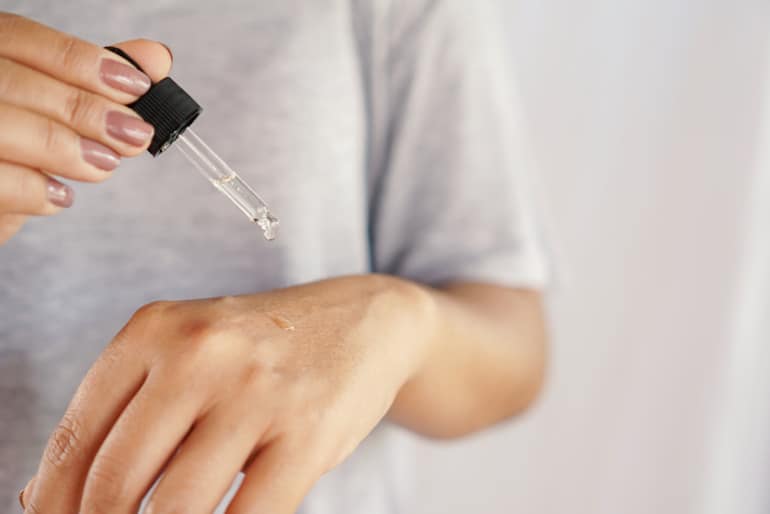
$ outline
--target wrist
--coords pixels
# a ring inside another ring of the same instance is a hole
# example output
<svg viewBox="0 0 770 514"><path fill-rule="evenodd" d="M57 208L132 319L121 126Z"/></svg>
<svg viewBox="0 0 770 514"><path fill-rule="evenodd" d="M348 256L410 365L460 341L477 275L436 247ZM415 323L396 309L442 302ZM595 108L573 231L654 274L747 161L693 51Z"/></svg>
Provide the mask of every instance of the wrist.
<svg viewBox="0 0 770 514"><path fill-rule="evenodd" d="M413 282L393 276L381 274L366 274L340 277L250 296L248 301L262 311L274 311L292 322L301 333L304 325L309 323L313 330L332 330L349 314L355 320L350 328L351 344L363 346L378 374L399 389L421 371L424 363L428 360L437 339L438 295L429 288ZM322 318L317 318L318 311L323 313Z"/></svg>
<svg viewBox="0 0 770 514"><path fill-rule="evenodd" d="M372 303L371 317L378 340L387 339L382 343L393 352L392 361L397 368L398 382L399 388L418 375L433 352L436 345L438 329L438 310L436 293L426 286L393 276L374 274L364 276L371 287L378 291L377 300Z"/></svg>

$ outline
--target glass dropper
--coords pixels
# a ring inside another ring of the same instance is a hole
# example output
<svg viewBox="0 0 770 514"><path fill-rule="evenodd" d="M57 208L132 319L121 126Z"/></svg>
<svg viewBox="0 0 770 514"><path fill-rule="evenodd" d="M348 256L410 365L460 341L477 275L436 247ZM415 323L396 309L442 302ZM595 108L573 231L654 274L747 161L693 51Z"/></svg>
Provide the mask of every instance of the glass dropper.
<svg viewBox="0 0 770 514"><path fill-rule="evenodd" d="M276 238L279 221L271 212L265 201L196 134L189 126L183 133L179 135L174 145L195 167L206 179L233 202L248 218L262 229L265 239L272 240Z"/></svg>
<svg viewBox="0 0 770 514"><path fill-rule="evenodd" d="M279 222L262 198L233 170L196 134L190 129L190 125L197 119L202 110L200 105L170 77L165 77L151 86L149 90L136 101L128 106L156 129L148 150L155 158L175 143L182 153L213 185L230 199L247 217L261 228L265 239L272 240L276 238ZM105 47L109 50L125 59L141 71L142 67L122 50L116 47Z"/></svg>

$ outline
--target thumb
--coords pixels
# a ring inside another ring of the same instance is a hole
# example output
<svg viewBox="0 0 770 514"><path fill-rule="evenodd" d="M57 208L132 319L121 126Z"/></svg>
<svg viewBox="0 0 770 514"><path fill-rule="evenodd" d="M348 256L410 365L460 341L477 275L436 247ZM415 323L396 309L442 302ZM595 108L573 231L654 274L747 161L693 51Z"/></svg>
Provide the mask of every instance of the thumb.
<svg viewBox="0 0 770 514"><path fill-rule="evenodd" d="M150 78L155 83L167 76L171 68L173 58L170 49L161 43L145 39L136 39L110 45L123 51L139 64L143 70Z"/></svg>

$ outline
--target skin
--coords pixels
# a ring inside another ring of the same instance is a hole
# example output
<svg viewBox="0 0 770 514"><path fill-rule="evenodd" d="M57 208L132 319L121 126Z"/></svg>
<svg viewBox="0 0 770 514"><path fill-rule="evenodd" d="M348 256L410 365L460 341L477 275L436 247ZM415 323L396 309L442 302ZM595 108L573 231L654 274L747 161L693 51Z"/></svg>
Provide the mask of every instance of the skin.
<svg viewBox="0 0 770 514"><path fill-rule="evenodd" d="M144 494L163 470L163 475L150 500L147 513L210 513L241 469L247 475L228 512L293 514L315 481L346 458L384 417L429 437L452 438L475 432L519 413L533 401L541 387L545 360L545 338L540 296L536 292L468 282L431 288L390 276L360 274L246 296L156 303L142 306L108 346L88 372L49 441L36 474L22 493L27 513L135 513ZM83 42L75 45L62 34L14 16L10 23L1 15L0 35L14 29L13 37L0 37L0 57L15 45L37 45L39 50L26 53L48 63L47 74L99 96L111 108L132 101L98 85L97 63L106 54L99 48ZM143 40L120 45L156 80L168 72L170 57L162 46ZM45 205L34 212L18 212L9 207L9 187L0 172L0 219L8 239L29 214L54 214L58 211ZM46 57L47 48L74 48L66 59L83 74L71 77L57 64L62 54ZM90 177L88 168L73 159L64 169L70 178ZM39 163L21 163L24 173L41 174ZM33 199L38 192L31 186L18 190ZM27 144L28 134L2 148ZM73 145L81 132L69 125ZM144 148L133 148L126 155L134 155ZM55 105L56 98L39 104Z"/></svg>
<svg viewBox="0 0 770 514"><path fill-rule="evenodd" d="M111 149L120 156L129 157L141 154L149 144L149 139L142 145L129 144L109 134L106 127L107 113L115 111L140 120L126 105L136 100L136 96L110 86L100 78L100 65L104 59L129 64L122 58L98 46L59 32L19 16L0 12L0 127L15 127L0 131L0 245L20 230L28 216L47 216L59 213L63 209L47 199L48 180L58 177L85 182L100 182L109 178L112 173L98 168L83 159L81 149L81 140L94 141ZM170 53L161 44L145 40L135 40L116 45L139 60L152 81L156 81L167 75L171 65Z"/></svg>

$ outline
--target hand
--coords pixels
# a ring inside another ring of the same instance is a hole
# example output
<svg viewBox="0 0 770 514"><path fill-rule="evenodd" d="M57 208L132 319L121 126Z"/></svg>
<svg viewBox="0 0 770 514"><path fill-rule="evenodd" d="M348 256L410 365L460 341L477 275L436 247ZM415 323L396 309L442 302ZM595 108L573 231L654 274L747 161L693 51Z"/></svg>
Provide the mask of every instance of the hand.
<svg viewBox="0 0 770 514"><path fill-rule="evenodd" d="M432 306L429 294L418 286L392 278L371 275L336 279L252 296L180 302L153 303L139 310L103 353L87 375L49 443L33 485L24 492L28 511L52 514L79 512L136 513L141 499L163 469L163 476L149 503L148 513L211 513L241 469L247 476L228 513L292 514L317 478L344 459L386 414L401 387L421 364L424 349L413 341L428 340Z"/></svg>
<svg viewBox="0 0 770 514"><path fill-rule="evenodd" d="M121 156L134 156L145 150L151 140L153 128L126 106L148 90L152 81L167 75L171 60L168 51L158 43L139 40L120 44L121 48L138 60L151 76L142 73L115 54L100 47L54 30L19 16L0 12L0 245L17 232L28 215L52 215L73 204L72 188L51 177L54 175L79 181L98 182L107 178L120 162Z"/></svg>

